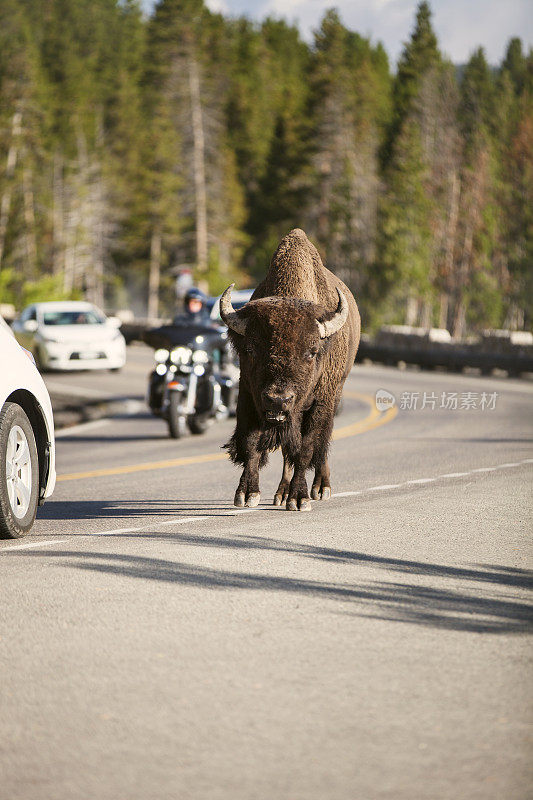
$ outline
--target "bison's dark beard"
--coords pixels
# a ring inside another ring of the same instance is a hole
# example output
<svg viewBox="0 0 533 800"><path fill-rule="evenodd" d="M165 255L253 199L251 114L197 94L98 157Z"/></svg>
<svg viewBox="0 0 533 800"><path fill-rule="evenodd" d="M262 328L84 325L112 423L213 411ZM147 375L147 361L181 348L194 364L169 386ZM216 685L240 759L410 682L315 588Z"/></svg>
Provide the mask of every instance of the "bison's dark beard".
<svg viewBox="0 0 533 800"><path fill-rule="evenodd" d="M266 426L260 435L258 449L264 454L264 463L266 463L268 456L267 454L276 450L282 448L289 462L293 464L295 454L301 449L301 420L299 415L291 414L283 424Z"/></svg>
<svg viewBox="0 0 533 800"><path fill-rule="evenodd" d="M257 448L261 455L259 466L261 468L267 464L269 452L282 448L285 456L292 466L294 460L301 447L301 414L291 414L284 424L264 426L258 433ZM227 450L233 463L244 465L246 457L245 444L245 439L238 434L238 428L223 447Z"/></svg>

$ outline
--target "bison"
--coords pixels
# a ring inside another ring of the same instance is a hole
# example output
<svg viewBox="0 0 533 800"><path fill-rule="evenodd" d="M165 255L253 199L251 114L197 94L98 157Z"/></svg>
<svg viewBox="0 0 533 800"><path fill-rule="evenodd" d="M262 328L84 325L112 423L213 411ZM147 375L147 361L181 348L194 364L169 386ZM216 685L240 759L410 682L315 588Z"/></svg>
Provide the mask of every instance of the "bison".
<svg viewBox="0 0 533 800"><path fill-rule="evenodd" d="M310 498L327 500L331 495L330 473L327 458L335 414L345 380L353 365L360 338L360 317L353 295L341 280L324 267L318 252L301 229L294 229L282 239L272 259L267 276L255 291L249 303L236 313L231 304L232 283L220 298L220 313L240 359L241 377L237 407L236 429L226 447L233 462L244 467L234 499L235 506L256 506L260 500L259 471L267 462L269 452L281 448L284 459L283 474L274 498L275 506L286 502L286 510L309 510L311 506L305 472L313 467L315 471Z"/></svg>

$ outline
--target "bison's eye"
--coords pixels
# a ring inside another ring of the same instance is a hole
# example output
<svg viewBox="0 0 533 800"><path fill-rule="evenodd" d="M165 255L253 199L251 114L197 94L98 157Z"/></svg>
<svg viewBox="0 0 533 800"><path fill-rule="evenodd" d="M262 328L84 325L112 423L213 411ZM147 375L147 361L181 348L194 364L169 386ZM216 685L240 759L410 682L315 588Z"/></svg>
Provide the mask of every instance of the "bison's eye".
<svg viewBox="0 0 533 800"><path fill-rule="evenodd" d="M316 357L318 353L318 348L311 348L306 354L306 358L310 361L314 360Z"/></svg>

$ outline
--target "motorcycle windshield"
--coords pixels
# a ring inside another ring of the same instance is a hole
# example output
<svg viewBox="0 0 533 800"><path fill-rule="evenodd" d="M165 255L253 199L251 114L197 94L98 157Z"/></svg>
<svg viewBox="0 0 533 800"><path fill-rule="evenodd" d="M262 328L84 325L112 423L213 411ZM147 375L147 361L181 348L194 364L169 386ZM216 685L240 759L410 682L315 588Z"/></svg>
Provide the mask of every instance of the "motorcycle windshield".
<svg viewBox="0 0 533 800"><path fill-rule="evenodd" d="M191 346L195 341L197 336L204 336L204 341L203 346L209 345L213 346L220 338L221 332L211 325L199 325L193 324L183 325L178 325L172 324L159 327L144 332L143 339L147 344L155 349L163 348L170 349L180 346Z"/></svg>

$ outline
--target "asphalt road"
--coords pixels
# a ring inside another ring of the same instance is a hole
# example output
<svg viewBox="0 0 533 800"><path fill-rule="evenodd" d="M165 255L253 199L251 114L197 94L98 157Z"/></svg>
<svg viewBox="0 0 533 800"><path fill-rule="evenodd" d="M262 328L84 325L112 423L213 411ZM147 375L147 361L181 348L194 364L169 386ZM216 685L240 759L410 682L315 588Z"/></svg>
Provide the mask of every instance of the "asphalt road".
<svg viewBox="0 0 533 800"><path fill-rule="evenodd" d="M169 441L163 423L143 413L74 429L58 439L58 485L26 540L1 543L0 678L0 798L8 800L175 800L315 800L522 799L531 796L531 569L532 383L368 367L354 368L332 453L333 499L313 505L311 513L289 513L271 506L281 464L275 456L262 478L262 502L257 509L236 510L230 505L239 475L219 450L231 431L232 421L215 425L205 436ZM130 363L122 375L49 377L103 392L142 394L149 360L145 350L131 348ZM378 412L370 403L377 389L387 389L403 403L418 391L418 409ZM476 402L477 409L439 408L456 391L459 404Z"/></svg>

